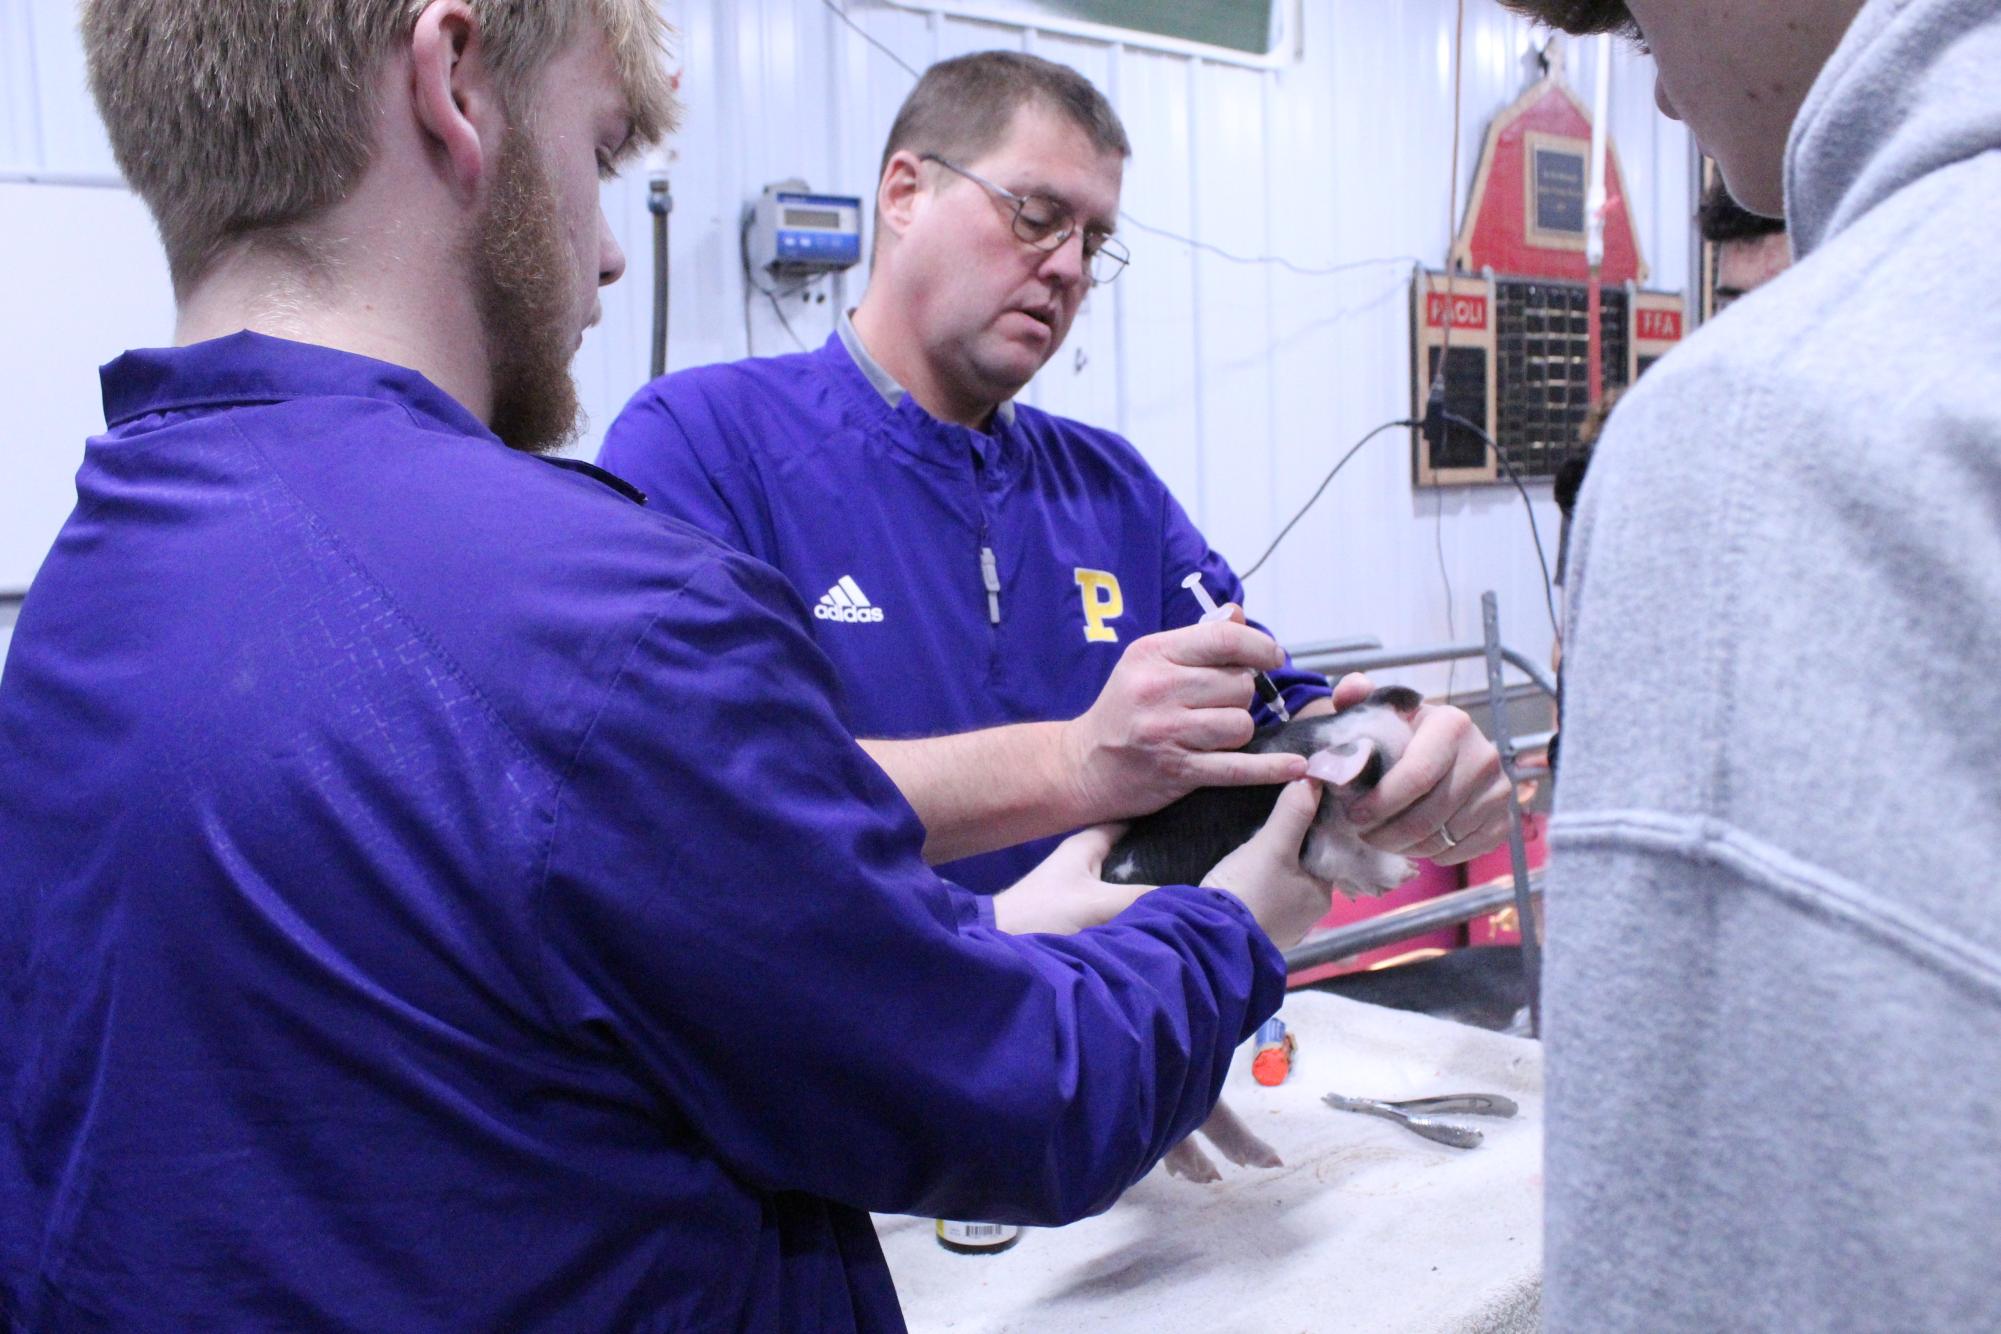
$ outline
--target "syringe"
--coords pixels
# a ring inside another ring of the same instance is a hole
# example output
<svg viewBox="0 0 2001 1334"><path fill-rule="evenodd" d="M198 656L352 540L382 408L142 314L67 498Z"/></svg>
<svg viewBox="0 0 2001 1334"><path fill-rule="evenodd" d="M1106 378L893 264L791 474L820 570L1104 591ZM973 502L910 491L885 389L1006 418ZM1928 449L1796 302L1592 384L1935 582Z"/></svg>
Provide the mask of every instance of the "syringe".
<svg viewBox="0 0 2001 1334"><path fill-rule="evenodd" d="M1229 612L1216 604L1204 586L1200 572L1192 572L1183 579L1182 586L1192 592L1204 610L1201 623L1226 618ZM1264 671L1254 671L1254 684L1257 695L1283 722L1291 722L1291 717L1281 693Z"/></svg>

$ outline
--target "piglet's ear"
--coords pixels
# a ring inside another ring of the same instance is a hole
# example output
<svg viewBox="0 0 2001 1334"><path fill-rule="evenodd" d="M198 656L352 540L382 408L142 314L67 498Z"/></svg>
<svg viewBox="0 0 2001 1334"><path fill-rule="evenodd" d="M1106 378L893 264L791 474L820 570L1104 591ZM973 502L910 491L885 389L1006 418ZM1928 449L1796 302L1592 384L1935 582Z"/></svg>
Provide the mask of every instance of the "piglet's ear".
<svg viewBox="0 0 2001 1334"><path fill-rule="evenodd" d="M1350 784L1366 769L1374 750L1373 744L1365 742L1348 742L1341 746L1319 751L1309 758L1307 776L1338 787Z"/></svg>
<svg viewBox="0 0 2001 1334"><path fill-rule="evenodd" d="M1386 687L1376 690L1369 698L1369 703L1386 704L1408 720L1423 706L1423 698L1416 691L1406 687Z"/></svg>

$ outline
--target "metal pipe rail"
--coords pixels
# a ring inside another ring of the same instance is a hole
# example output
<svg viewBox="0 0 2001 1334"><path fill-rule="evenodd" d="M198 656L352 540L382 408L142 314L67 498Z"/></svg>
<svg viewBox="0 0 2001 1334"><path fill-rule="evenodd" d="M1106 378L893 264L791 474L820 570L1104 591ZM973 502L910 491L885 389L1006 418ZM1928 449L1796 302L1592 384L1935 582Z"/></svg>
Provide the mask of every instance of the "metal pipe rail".
<svg viewBox="0 0 2001 1334"><path fill-rule="evenodd" d="M1335 643L1303 645L1293 651L1294 661L1335 678L1347 673L1470 659L1485 661L1493 736L1508 783L1508 845L1512 883L1483 886L1401 908L1334 931L1285 955L1289 972L1333 962L1443 926L1455 925L1512 904L1517 912L1529 998L1531 1035L1540 1037L1540 946L1534 900L1540 893L1539 877L1528 869L1518 786L1525 774L1516 762L1522 751L1548 748L1550 733L1515 739L1507 728L1504 664L1514 667L1549 698L1556 698L1556 684L1540 666L1501 643L1497 598L1491 590L1482 596L1483 641L1388 651L1376 646L1347 651Z"/></svg>
<svg viewBox="0 0 2001 1334"><path fill-rule="evenodd" d="M1314 641L1287 647L1285 650L1295 665L1310 670L1317 670L1316 661L1382 648L1381 640L1374 637L1355 637L1345 639Z"/></svg>
<svg viewBox="0 0 2001 1334"><path fill-rule="evenodd" d="M1516 889L1511 880L1456 891L1433 899L1419 901L1370 918L1340 926L1284 952L1288 973L1346 960L1373 949L1403 941L1443 927L1454 926L1516 904ZM1530 894L1541 896L1541 870L1530 873Z"/></svg>
<svg viewBox="0 0 2001 1334"><path fill-rule="evenodd" d="M1507 780L1508 842L1522 958L1528 993L1531 1037L1541 1038L1541 949L1532 896L1531 873L1527 861L1524 834L1524 816L1519 798L1521 775L1516 763L1518 749L1506 726L1503 662L1512 659L1541 684L1541 677L1502 645L1496 594L1491 589L1482 595L1484 650L1494 739ZM1552 685L1543 687L1554 697Z"/></svg>
<svg viewBox="0 0 2001 1334"><path fill-rule="evenodd" d="M1477 643L1426 647L1403 650L1379 650L1332 654L1314 664L1314 670L1322 670L1333 677L1352 671L1366 671L1467 659L1485 659L1488 652L1487 644ZM1516 651L1502 646L1499 651L1503 660L1527 676L1535 686L1552 699L1556 696L1556 686L1544 670Z"/></svg>

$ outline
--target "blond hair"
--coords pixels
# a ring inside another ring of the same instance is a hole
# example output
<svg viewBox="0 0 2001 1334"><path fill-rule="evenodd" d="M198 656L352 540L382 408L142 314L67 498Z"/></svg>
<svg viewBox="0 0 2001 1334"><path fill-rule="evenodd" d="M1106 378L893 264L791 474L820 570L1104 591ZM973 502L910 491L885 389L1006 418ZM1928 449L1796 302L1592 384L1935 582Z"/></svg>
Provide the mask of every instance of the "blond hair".
<svg viewBox="0 0 2001 1334"><path fill-rule="evenodd" d="M349 196L372 159L372 74L378 62L410 35L430 0L84 0L82 22L91 86L121 170L157 219L177 290L185 291L232 242L261 234L277 239ZM512 121L546 65L567 46L582 20L598 23L608 40L635 129L628 152L656 142L672 129L679 109L662 62L666 32L653 0L468 0Z"/></svg>

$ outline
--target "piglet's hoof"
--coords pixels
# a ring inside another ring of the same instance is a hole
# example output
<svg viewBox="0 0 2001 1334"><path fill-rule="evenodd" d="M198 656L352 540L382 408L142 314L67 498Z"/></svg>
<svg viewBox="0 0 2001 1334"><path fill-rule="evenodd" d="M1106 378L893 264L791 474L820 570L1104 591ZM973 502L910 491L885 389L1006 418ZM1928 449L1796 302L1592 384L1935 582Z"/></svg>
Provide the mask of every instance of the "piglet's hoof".
<svg viewBox="0 0 2001 1334"><path fill-rule="evenodd" d="M1212 1161L1195 1143L1192 1137L1179 1143L1164 1156L1163 1163L1169 1174L1202 1184L1214 1183L1220 1180L1220 1173Z"/></svg>
<svg viewBox="0 0 2001 1334"><path fill-rule="evenodd" d="M1283 1167L1283 1161L1274 1149L1250 1130L1248 1126L1225 1104L1219 1103L1199 1132L1230 1161L1240 1166L1267 1168Z"/></svg>

